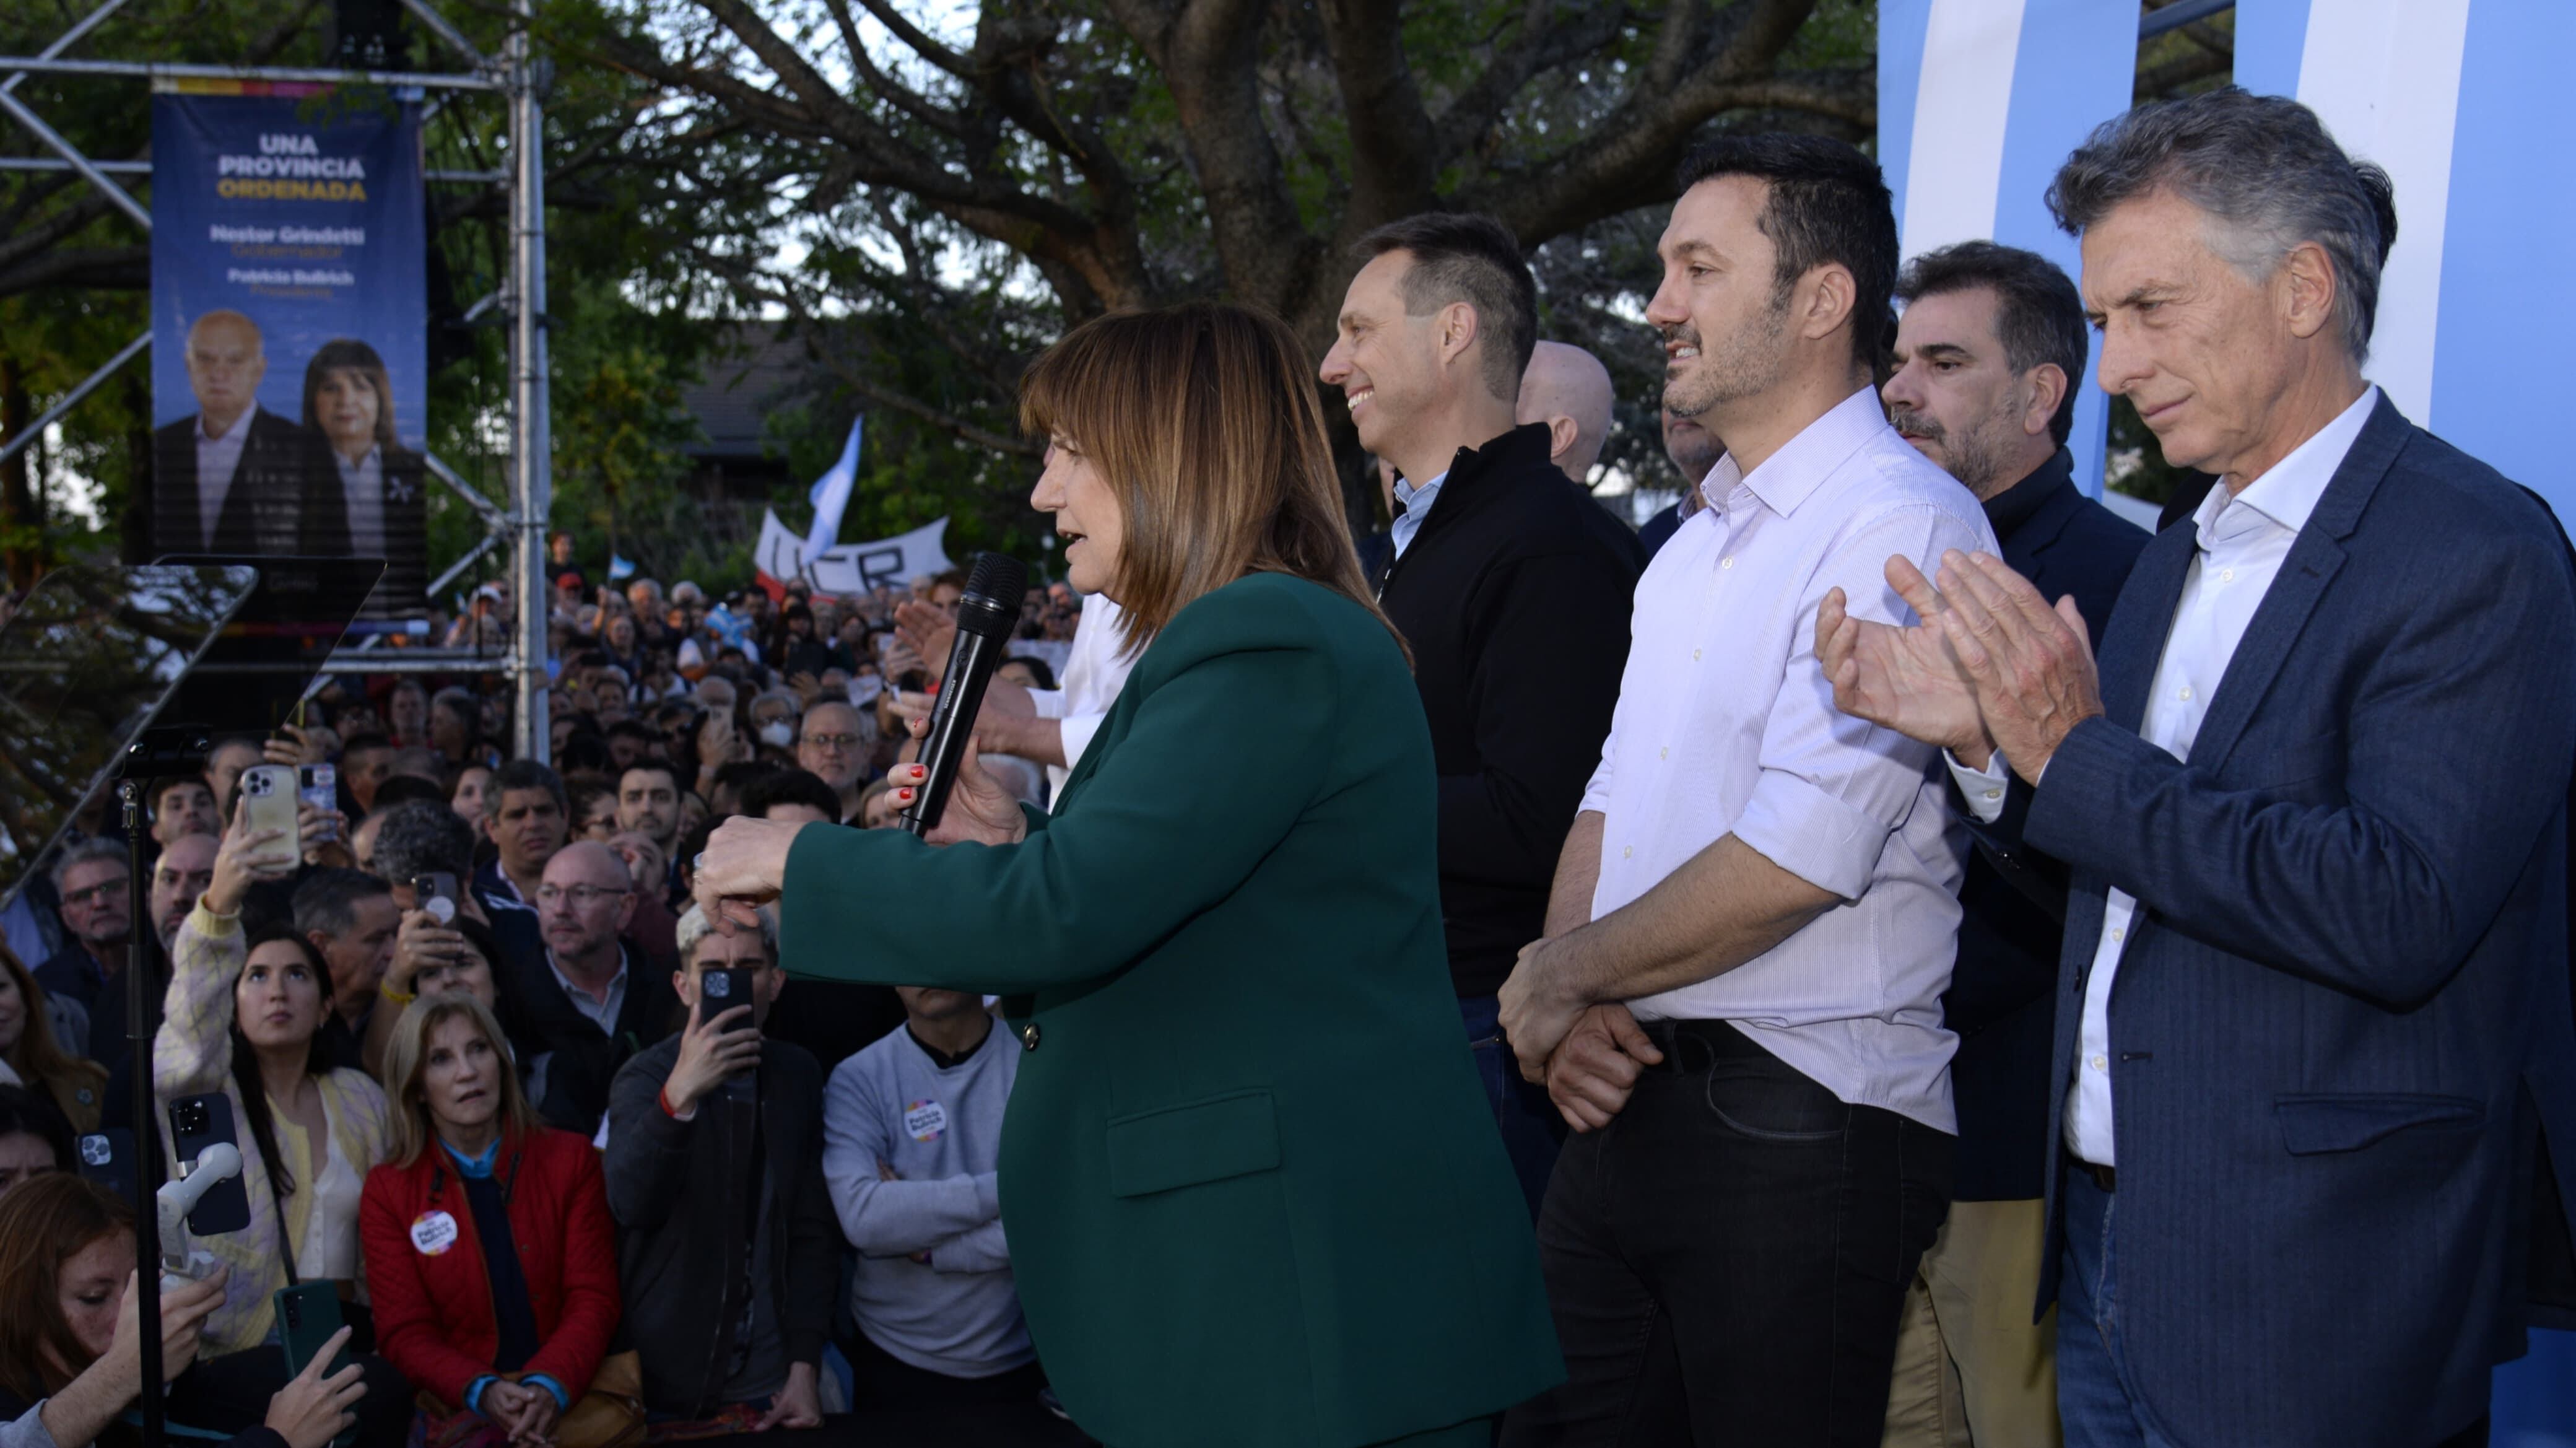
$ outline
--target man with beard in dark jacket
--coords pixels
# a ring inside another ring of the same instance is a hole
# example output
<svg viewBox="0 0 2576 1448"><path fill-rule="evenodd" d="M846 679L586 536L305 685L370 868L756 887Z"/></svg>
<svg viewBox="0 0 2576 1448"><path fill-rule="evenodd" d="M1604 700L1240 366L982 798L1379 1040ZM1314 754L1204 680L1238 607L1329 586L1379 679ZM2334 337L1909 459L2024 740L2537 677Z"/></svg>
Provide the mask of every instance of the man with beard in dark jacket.
<svg viewBox="0 0 2576 1448"><path fill-rule="evenodd" d="M681 966L672 981L688 1013L685 1030L639 1053L619 1071L611 1091L603 1165L611 1208L620 1228L620 1276L627 1302L652 1306L628 1315L649 1408L697 1420L730 1413L745 1431L820 1426L817 1372L839 1281L838 1227L822 1174L821 1068L810 1052L760 1034L785 978L777 963L774 917L764 911L759 932L719 930L694 907L678 923ZM750 999L733 1004L709 987L733 985L736 969L752 971Z"/></svg>
<svg viewBox="0 0 2576 1448"><path fill-rule="evenodd" d="M1534 1217L1562 1132L1540 1090L1521 1081L1498 1032L1496 994L1522 946L1542 935L1556 858L1609 726L1626 657L1631 594L1645 557L1635 537L1553 464L1547 424L1514 425L1520 383L1536 344L1535 282L1511 234L1487 216L1427 213L1377 229L1359 244L1370 258L1351 283L1320 379L1343 390L1363 446L1396 468L1393 558L1380 583L1380 602L1409 643L1438 766L1440 881L1449 956L1465 1027Z"/></svg>

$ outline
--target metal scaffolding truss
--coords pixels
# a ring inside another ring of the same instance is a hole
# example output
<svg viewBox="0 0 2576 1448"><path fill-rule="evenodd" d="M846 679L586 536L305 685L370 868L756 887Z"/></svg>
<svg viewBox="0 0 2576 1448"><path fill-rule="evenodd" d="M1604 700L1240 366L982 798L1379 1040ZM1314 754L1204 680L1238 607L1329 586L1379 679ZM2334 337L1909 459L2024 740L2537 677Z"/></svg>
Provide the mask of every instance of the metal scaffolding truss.
<svg viewBox="0 0 2576 1448"><path fill-rule="evenodd" d="M509 507L498 507L433 454L428 471L481 516L486 530L480 542L428 586L434 596L495 547L509 547L517 619L511 647L499 656L464 651L347 649L334 654L324 673L506 672L515 683L514 742L519 757L543 760L548 752L546 643L545 534L551 501L544 281L542 94L545 82L529 37L533 0L511 0L512 33L502 56L486 56L426 0L402 0L405 9L466 66L452 72L388 72L318 68L233 66L66 58L66 53L122 9L128 0L105 0L36 55L0 57L0 114L40 142L54 157L0 157L0 170L75 172L148 233L152 214L116 178L151 173L148 161L101 161L85 155L16 93L29 75L88 77L110 82L204 79L361 85L448 96L490 94L509 104L509 167L496 171L429 171L431 183L508 187L511 271L501 290L474 304L467 320L497 309L511 318ZM152 344L148 328L0 447L0 463L6 463Z"/></svg>

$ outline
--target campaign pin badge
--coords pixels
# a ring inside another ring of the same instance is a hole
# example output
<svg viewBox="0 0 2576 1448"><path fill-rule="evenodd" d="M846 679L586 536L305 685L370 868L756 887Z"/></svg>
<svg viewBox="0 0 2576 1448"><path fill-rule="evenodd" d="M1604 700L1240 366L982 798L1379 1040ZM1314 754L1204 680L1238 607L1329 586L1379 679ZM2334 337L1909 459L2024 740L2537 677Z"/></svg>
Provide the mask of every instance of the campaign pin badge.
<svg viewBox="0 0 2576 1448"><path fill-rule="evenodd" d="M927 1143L937 1139L944 1131L948 1121L943 1107L937 1100L918 1100L909 1103L904 1116L905 1130L918 1142Z"/></svg>
<svg viewBox="0 0 2576 1448"><path fill-rule="evenodd" d="M456 1244L459 1234L458 1224L451 1214L442 1210L432 1210L417 1217L410 1227L411 1241L421 1255L435 1257L448 1251Z"/></svg>

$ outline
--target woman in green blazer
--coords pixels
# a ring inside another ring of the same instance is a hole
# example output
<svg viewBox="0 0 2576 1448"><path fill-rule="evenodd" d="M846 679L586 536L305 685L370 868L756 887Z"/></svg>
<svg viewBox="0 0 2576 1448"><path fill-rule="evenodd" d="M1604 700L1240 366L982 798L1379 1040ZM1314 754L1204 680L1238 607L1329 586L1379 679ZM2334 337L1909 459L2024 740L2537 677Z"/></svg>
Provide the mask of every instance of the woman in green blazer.
<svg viewBox="0 0 2576 1448"><path fill-rule="evenodd" d="M1039 360L1023 387L1023 422L1051 446L1032 504L1054 515L1074 586L1119 601L1143 655L1050 815L1018 807L969 759L930 845L903 833L727 821L698 871L700 896L747 920L745 902L780 896L786 964L802 975L1000 992L1025 1054L1002 1134L1000 1184L1018 1289L1045 1369L1075 1421L1112 1447L1487 1445L1495 1414L1563 1377L1525 1210L1457 1028L1437 904L1433 755L1402 647L1368 595L1343 524L1319 407L1300 345L1278 321L1234 307L1196 304L1086 323Z"/></svg>

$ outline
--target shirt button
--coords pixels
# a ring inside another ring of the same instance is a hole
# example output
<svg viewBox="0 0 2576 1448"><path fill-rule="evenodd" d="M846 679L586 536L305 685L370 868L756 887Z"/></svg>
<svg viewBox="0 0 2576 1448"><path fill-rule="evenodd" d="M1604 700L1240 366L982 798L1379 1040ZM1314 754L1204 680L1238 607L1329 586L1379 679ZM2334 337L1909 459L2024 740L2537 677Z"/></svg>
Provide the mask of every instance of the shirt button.
<svg viewBox="0 0 2576 1448"><path fill-rule="evenodd" d="M2114 927L2109 933L2110 939L2115 943L2121 942L2124 938L2124 928Z"/></svg>
<svg viewBox="0 0 2576 1448"><path fill-rule="evenodd" d="M1025 1051L1033 1051L1039 1047L1041 1036L1039 1024L1033 1021L1024 1026L1021 1032L1022 1043Z"/></svg>
<svg viewBox="0 0 2576 1448"><path fill-rule="evenodd" d="M1669 758L1669 746L1659 748L1659 760Z"/></svg>
<svg viewBox="0 0 2576 1448"><path fill-rule="evenodd" d="M1692 653L1692 657L1695 662L1701 660L1703 653L1703 649L1695 648Z"/></svg>
<svg viewBox="0 0 2576 1448"><path fill-rule="evenodd" d="M1998 800L2002 798L2002 791L1993 789L1990 789L1983 792L1983 798L1989 801Z"/></svg>
<svg viewBox="0 0 2576 1448"><path fill-rule="evenodd" d="M1721 569L1731 569L1735 560L1730 556L1722 560L1721 565Z"/></svg>
<svg viewBox="0 0 2576 1448"><path fill-rule="evenodd" d="M2089 1061L2091 1068L2098 1072L2107 1072L2107 1057L2098 1054L2091 1057Z"/></svg>
<svg viewBox="0 0 2576 1448"><path fill-rule="evenodd" d="M2178 697L2181 701L2189 702L2193 697L2193 690L2190 686L2186 685L2179 688Z"/></svg>
<svg viewBox="0 0 2576 1448"><path fill-rule="evenodd" d="M1623 860L1633 856L1633 846L1623 847L1622 854Z"/></svg>
<svg viewBox="0 0 2576 1448"><path fill-rule="evenodd" d="M2220 578L2222 582L2228 581L2232 581L2234 577L2234 571L2232 567L2221 570Z"/></svg>

